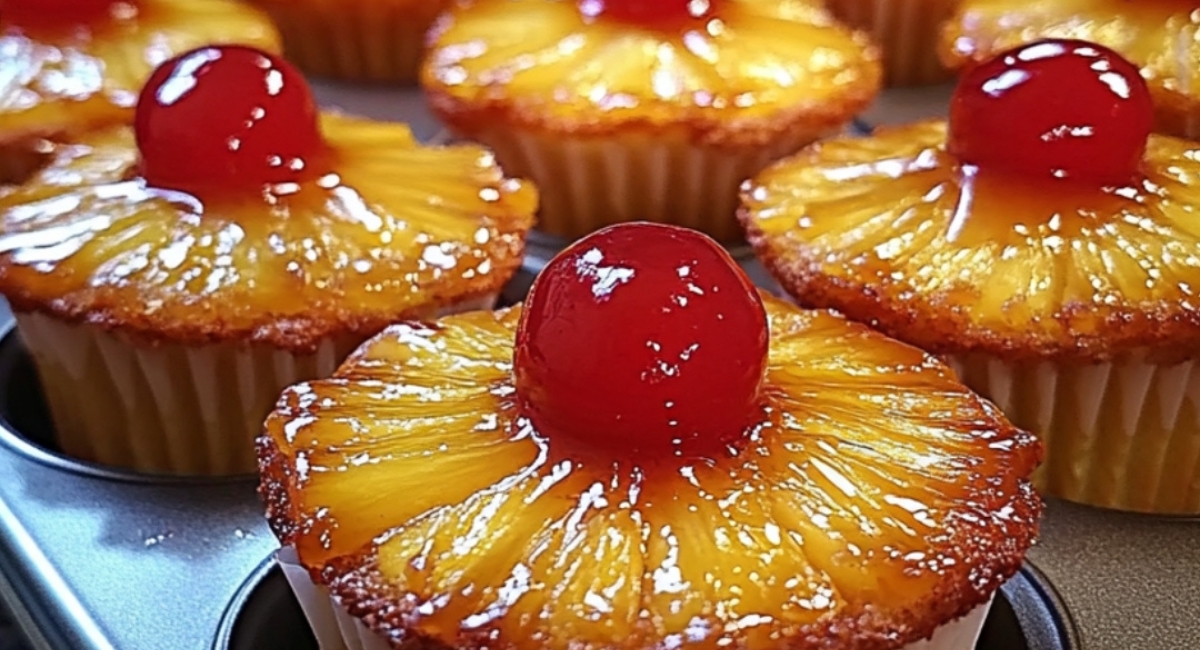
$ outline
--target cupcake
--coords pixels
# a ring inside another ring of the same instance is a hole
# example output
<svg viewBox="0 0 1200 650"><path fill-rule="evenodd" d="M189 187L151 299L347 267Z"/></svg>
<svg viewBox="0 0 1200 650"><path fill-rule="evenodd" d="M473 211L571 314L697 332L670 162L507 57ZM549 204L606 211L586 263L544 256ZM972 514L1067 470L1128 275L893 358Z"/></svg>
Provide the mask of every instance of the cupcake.
<svg viewBox="0 0 1200 650"><path fill-rule="evenodd" d="M475 146L429 148L419 145L405 126L317 112L308 86L292 67L270 54L239 46L213 46L182 54L156 70L137 101L135 126L94 131L55 149L52 161L21 187L0 190L0 292L8 299L41 381L63 451L79 458L148 472L215 475L255 472L254 439L283 386L331 373L347 352L394 321L488 305L519 264L537 200L532 187L504 177L488 152Z"/></svg>
<svg viewBox="0 0 1200 650"><path fill-rule="evenodd" d="M287 57L308 74L350 81L415 84L422 57L426 32L440 11L450 4L450 0L246 0L268 11L281 32Z"/></svg>
<svg viewBox="0 0 1200 650"><path fill-rule="evenodd" d="M1157 513L1200 513L1200 302L1200 218L1200 157L1193 142L1150 134L1153 118L1150 94L1136 67L1104 47L1084 42L1051 40L1021 46L971 70L955 90L948 122L931 121L882 130L869 138L830 140L772 167L744 186L741 216L758 255L786 289L804 305L831 308L949 360L968 385L997 403L1016 425L1041 435L1048 451L1036 484L1052 495L1099 506Z"/></svg>
<svg viewBox="0 0 1200 650"><path fill-rule="evenodd" d="M563 2L552 0L481 0L456 4L434 26L421 80L435 114L457 134L490 146L505 169L537 182L543 199L538 228L571 239L611 223L642 219L698 228L726 242L742 238L734 217L739 183L769 163L836 129L869 104L878 91L880 71L876 53L864 37L840 28L816 2L728 0L646 2L642 0Z"/></svg>
<svg viewBox="0 0 1200 650"><path fill-rule="evenodd" d="M759 293L719 245L695 231L655 224L622 224L595 233L564 251L539 275L523 307L394 325L355 351L331 379L300 384L285 390L258 443L262 488L271 527L284 546L279 558L324 648L620 648L723 647L756 649L959 650L973 646L996 589L1017 571L1035 535L1041 506L1027 479L1041 456L1036 437L1013 428L996 408L961 385L941 361L830 313L805 311Z"/></svg>
<svg viewBox="0 0 1200 650"><path fill-rule="evenodd" d="M939 83L951 78L952 74L938 57L937 43L941 27L962 0L826 0L827 5L836 17L850 26L867 31L881 47L887 86L912 86Z"/></svg>
<svg viewBox="0 0 1200 650"><path fill-rule="evenodd" d="M174 55L208 43L242 43L265 49L277 48L277 36L265 15L232 0L1 0L0 5L0 119L0 183L19 181L49 151L40 138L61 136L114 123L131 122L136 96L156 65Z"/></svg>
<svg viewBox="0 0 1200 650"><path fill-rule="evenodd" d="M1200 62L1200 6L1194 2L1138 2L1111 0L1056 0L1052 2L1027 2L1023 0L963 0L957 11L945 26L941 39L942 56L949 66L960 67L990 59L998 53L1028 42L1049 38L1077 39L1101 44L1116 51L1136 65L1147 82L1155 104L1156 130L1166 134L1195 139L1200 137Z"/></svg>

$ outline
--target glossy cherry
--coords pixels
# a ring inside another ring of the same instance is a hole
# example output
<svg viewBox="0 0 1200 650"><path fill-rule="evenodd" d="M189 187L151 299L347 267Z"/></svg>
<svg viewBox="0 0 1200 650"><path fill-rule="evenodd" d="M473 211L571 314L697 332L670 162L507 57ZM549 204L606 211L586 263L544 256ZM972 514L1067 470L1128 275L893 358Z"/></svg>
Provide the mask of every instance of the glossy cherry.
<svg viewBox="0 0 1200 650"><path fill-rule="evenodd" d="M716 15L719 7L726 0L580 0L581 13L590 18L602 17L642 27L671 29L705 22Z"/></svg>
<svg viewBox="0 0 1200 650"><path fill-rule="evenodd" d="M141 156L141 174L151 186L194 192L260 189L269 184L301 181L322 174L327 149L318 128L318 111L309 85L297 70L277 56L243 46L206 46L171 59L155 70L139 96L135 121L136 137Z"/></svg>
<svg viewBox="0 0 1200 650"><path fill-rule="evenodd" d="M609 227L586 237L559 254L539 275L526 302L517 334L515 361L516 391L526 412L538 429L552 440L563 435L615 453L632 457L706 454L740 438L761 415L757 400L767 358L768 340L765 311L757 291L728 254L710 238L689 229L636 222Z"/></svg>
<svg viewBox="0 0 1200 650"><path fill-rule="evenodd" d="M19 25L34 27L53 27L95 23L110 18L119 0L0 0L0 19ZM136 5L135 0L125 0L119 3L132 7Z"/></svg>
<svg viewBox="0 0 1200 650"><path fill-rule="evenodd" d="M949 150L963 162L985 168L1003 169L1048 178L1069 179L1106 185L1126 185L1136 176L1153 123L1153 108L1148 89L1137 68L1110 49L1087 42L1067 40L1044 40L1020 46L976 67L962 77L953 96L950 111Z"/></svg>

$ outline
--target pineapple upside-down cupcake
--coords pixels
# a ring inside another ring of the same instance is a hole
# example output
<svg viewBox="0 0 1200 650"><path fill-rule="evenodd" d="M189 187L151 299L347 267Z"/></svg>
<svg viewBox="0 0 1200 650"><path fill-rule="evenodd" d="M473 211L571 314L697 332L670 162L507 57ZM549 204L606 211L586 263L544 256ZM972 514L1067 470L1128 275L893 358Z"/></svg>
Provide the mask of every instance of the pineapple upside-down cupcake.
<svg viewBox="0 0 1200 650"><path fill-rule="evenodd" d="M850 26L867 31L879 45L882 52L886 83L890 86L909 86L924 85L946 81L954 75L940 59L937 44L942 26L962 0L826 0L826 4L837 18Z"/></svg>
<svg viewBox="0 0 1200 650"><path fill-rule="evenodd" d="M669 647L817 650L961 650L972 647L996 589L1017 571L1036 533L1041 505L1028 480L1041 455L1037 438L1014 428L995 407L970 391L937 359L830 313L805 311L760 294L718 244L695 231L655 224L622 224L597 232L564 251L540 274L523 308L456 315L435 322L394 325L353 353L333 378L292 386L281 398L259 441L260 472L270 524L284 546L279 557L324 648L648 649Z"/></svg>
<svg viewBox="0 0 1200 650"><path fill-rule="evenodd" d="M1135 67L1102 46L1075 41L1041 41L1005 53L966 74L955 92L948 122L933 121L880 131L870 138L827 141L769 169L744 187L742 218L758 254L790 293L805 305L834 308L902 340L948 357L968 384L998 404L1017 425L1042 435L1048 450L1039 485L1055 496L1102 506L1165 513L1200 513L1200 224L1200 164L1194 142L1150 134L1153 116L1148 90Z"/></svg>
<svg viewBox="0 0 1200 650"><path fill-rule="evenodd" d="M280 391L293 382L329 374L352 348L396 320L486 306L518 266L537 201L532 187L504 177L489 153L478 147L424 148L406 127L317 112L309 88L296 70L270 54L238 46L204 47L170 60L156 71L139 98L135 125L94 132L57 147L52 162L21 187L0 191L0 292L8 298L38 371L63 450L77 457L146 471L197 474L254 473L253 441Z"/></svg>
<svg viewBox="0 0 1200 650"><path fill-rule="evenodd" d="M305 72L318 76L361 82L415 83L424 49L426 33L435 18L452 0L265 0L246 0L268 11L281 32L287 57Z"/></svg>
<svg viewBox="0 0 1200 650"><path fill-rule="evenodd" d="M270 50L277 47L277 35L266 16L233 0L0 0L0 183L19 181L48 150L40 138L65 136L107 124L131 121L138 92L155 67L172 56L209 43L241 43Z"/></svg>
<svg viewBox="0 0 1200 650"><path fill-rule="evenodd" d="M489 145L507 171L537 181L543 199L538 228L571 239L610 223L642 219L694 227L728 242L742 237L734 217L738 184L770 162L842 126L871 102L878 89L880 73L877 54L864 37L837 26L816 0L589 0L577 3L548 0L480 0L455 4L434 26L421 79L435 113L459 135Z"/></svg>
<svg viewBox="0 0 1200 650"><path fill-rule="evenodd" d="M955 67L969 66L1024 43L1047 38L1064 38L1094 42L1111 48L1138 66L1149 86L1156 110L1156 129L1163 133L1194 139L1200 138L1200 11L1200 4L1193 1L1163 0L1134 2L1129 0L1055 0L1051 2L1027 2L1023 0L963 0L957 11L945 25L940 46L944 61Z"/></svg>

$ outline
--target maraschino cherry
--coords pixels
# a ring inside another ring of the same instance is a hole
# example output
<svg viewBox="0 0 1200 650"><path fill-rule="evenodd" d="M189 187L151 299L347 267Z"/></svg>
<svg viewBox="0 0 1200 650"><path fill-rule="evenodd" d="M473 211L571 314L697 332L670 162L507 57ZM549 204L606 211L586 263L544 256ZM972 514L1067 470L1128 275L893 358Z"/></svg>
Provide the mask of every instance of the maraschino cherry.
<svg viewBox="0 0 1200 650"><path fill-rule="evenodd" d="M659 29L672 29L705 22L717 15L719 7L726 0L579 0L580 11L588 18L606 18L637 26Z"/></svg>
<svg viewBox="0 0 1200 650"><path fill-rule="evenodd" d="M139 96L135 120L136 141L141 155L141 174L150 186L196 192L260 189L271 184L303 181L325 173L326 146L319 129L317 108L309 85L297 70L277 56L244 46L225 45L200 48L173 58L156 69Z"/></svg>
<svg viewBox="0 0 1200 650"><path fill-rule="evenodd" d="M1154 119L1150 93L1137 68L1110 49L1088 42L1069 40L1045 40L1019 46L967 72L957 86L950 108L949 151L965 163L984 168L996 168L1055 179L1068 179L1105 185L1126 185L1136 177Z"/></svg>
<svg viewBox="0 0 1200 650"><path fill-rule="evenodd" d="M136 7L136 0L0 0L0 16L4 21L23 26L46 27L91 24L106 20L112 16L114 5L121 4Z"/></svg>
<svg viewBox="0 0 1200 650"><path fill-rule="evenodd" d="M515 378L520 403L536 428L552 441L561 435L617 455L671 457L709 454L737 440L763 415L757 404L767 358L768 338L764 307L756 290L728 254L714 241L696 231L664 225L635 223L613 226L586 237L559 254L539 275L525 304L516 339Z"/></svg>

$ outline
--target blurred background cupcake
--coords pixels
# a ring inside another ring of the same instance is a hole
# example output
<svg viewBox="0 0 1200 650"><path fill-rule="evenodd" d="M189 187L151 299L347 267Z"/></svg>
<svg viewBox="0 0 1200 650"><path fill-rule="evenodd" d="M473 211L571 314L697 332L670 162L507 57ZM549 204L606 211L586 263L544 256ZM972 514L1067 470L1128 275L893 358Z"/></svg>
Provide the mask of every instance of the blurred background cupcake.
<svg viewBox="0 0 1200 650"><path fill-rule="evenodd" d="M347 81L410 84L415 83L424 47L426 31L437 15L452 0L246 0L268 11L281 32L287 57L305 72L316 76Z"/></svg>
<svg viewBox="0 0 1200 650"><path fill-rule="evenodd" d="M881 48L885 73L885 81L888 86L913 86L939 83L951 79L953 74L939 58L937 44L941 26L961 0L826 0L827 5L837 18L852 27L866 31Z"/></svg>
<svg viewBox="0 0 1200 650"><path fill-rule="evenodd" d="M1006 52L966 73L954 94L949 119L880 130L869 138L828 140L765 171L744 187L742 218L756 251L783 286L803 304L833 309L948 359L968 385L997 403L1017 425L1043 436L1048 455L1035 480L1050 495L1099 506L1156 513L1200 514L1200 202L1200 168L1193 142L1151 133L1153 110L1149 92L1136 67L1107 48L1079 41L1040 41Z"/></svg>
<svg viewBox="0 0 1200 650"><path fill-rule="evenodd" d="M0 184L16 181L30 172L48 150L40 138L65 136L113 123L131 121L136 96L155 66L174 55L206 43L242 43L269 50L278 49L277 34L266 16L233 0L5 0L0 3L0 119Z"/></svg>
<svg viewBox="0 0 1200 650"><path fill-rule="evenodd" d="M1078 39L1097 43L1113 49L1138 66L1150 89L1156 108L1156 129L1163 133L1194 139L1200 137L1200 14L1197 2L1123 2L1111 0L1057 0L1053 2L1028 2L1024 0L964 0L945 26L941 39L941 48L945 61L954 68L968 67L1021 44L1046 38Z"/></svg>
<svg viewBox="0 0 1200 650"><path fill-rule="evenodd" d="M483 0L455 4L434 26L421 80L435 114L457 134L490 146L507 171L537 181L542 198L539 229L569 239L613 223L641 219L693 227L726 242L742 238L734 216L738 184L770 162L842 127L875 98L881 81L877 53L865 37L838 26L818 2L728 0L610 1Z"/></svg>
<svg viewBox="0 0 1200 650"><path fill-rule="evenodd" d="M537 196L529 185L504 177L488 152L477 146L426 148L417 143L405 125L318 113L301 74L277 57L241 46L204 47L168 61L154 73L138 100L135 124L90 132L55 148L52 161L20 187L0 190L0 290L12 306L21 336L33 357L63 451L78 458L150 472L218 475L254 472L253 439L283 386L332 373L349 350L394 321L489 306L520 263Z"/></svg>

